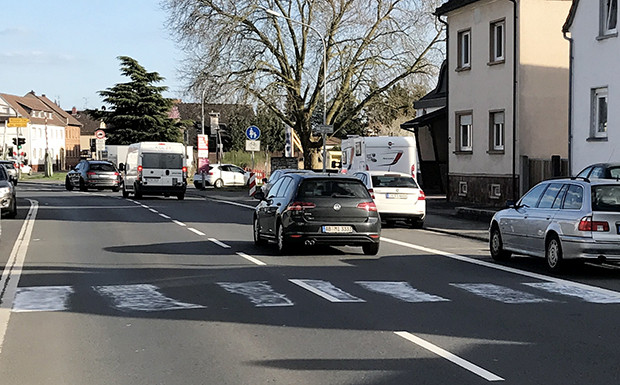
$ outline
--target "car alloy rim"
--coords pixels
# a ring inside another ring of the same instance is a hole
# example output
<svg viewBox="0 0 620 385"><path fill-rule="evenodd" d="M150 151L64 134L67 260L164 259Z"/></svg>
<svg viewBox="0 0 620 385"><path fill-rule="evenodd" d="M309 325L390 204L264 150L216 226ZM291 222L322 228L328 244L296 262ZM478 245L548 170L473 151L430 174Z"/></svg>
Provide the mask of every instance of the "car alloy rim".
<svg viewBox="0 0 620 385"><path fill-rule="evenodd" d="M257 218L255 218L254 223L254 239L256 242L259 238L259 233L258 222Z"/></svg>
<svg viewBox="0 0 620 385"><path fill-rule="evenodd" d="M284 241L283 239L284 237L282 227L281 225L278 229L278 248L281 250L283 247Z"/></svg>
<svg viewBox="0 0 620 385"><path fill-rule="evenodd" d="M553 267L557 264L558 259L558 255L557 244L554 240L552 240L549 246L548 257L548 261L550 266Z"/></svg>
<svg viewBox="0 0 620 385"><path fill-rule="evenodd" d="M492 242L492 246L493 252L497 253L499 250L499 245L500 243L499 238L499 234L496 232L493 233Z"/></svg>

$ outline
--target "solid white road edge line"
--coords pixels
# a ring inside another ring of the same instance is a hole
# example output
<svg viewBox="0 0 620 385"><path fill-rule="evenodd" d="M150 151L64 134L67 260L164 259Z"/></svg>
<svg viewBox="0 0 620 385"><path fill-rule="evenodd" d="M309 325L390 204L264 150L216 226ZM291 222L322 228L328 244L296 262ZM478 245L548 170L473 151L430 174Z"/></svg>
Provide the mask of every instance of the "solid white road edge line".
<svg viewBox="0 0 620 385"><path fill-rule="evenodd" d="M12 308L26 255L33 229L38 209L38 201L34 200L30 200L31 206L17 238L11 253L5 266L0 281L0 352L1 354L5 335L7 330Z"/></svg>
<svg viewBox="0 0 620 385"><path fill-rule="evenodd" d="M214 238L208 238L208 240L224 248L230 248L232 247Z"/></svg>
<svg viewBox="0 0 620 385"><path fill-rule="evenodd" d="M206 234L196 229L192 228L188 228L188 230L196 234L201 236L205 236Z"/></svg>
<svg viewBox="0 0 620 385"><path fill-rule="evenodd" d="M395 331L394 333L399 336L450 361L455 364L489 381L504 381L504 379L451 353L423 339L405 331Z"/></svg>
<svg viewBox="0 0 620 385"><path fill-rule="evenodd" d="M557 283L592 291L607 295L618 295L618 292L598 287L558 278L548 276L541 274L526 271L497 264L443 251L429 248L408 243L388 238L381 237L381 240L389 243L429 253L439 255L453 259L490 268L528 277L544 281Z"/></svg>
<svg viewBox="0 0 620 385"><path fill-rule="evenodd" d="M236 254L257 265L264 266L267 264L251 256L241 252L237 252Z"/></svg>

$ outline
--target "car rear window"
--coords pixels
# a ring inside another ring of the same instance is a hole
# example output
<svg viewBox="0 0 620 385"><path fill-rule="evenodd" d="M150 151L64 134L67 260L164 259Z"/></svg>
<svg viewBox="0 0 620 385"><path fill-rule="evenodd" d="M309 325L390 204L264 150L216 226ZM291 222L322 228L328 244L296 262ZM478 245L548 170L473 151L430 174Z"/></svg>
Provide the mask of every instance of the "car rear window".
<svg viewBox="0 0 620 385"><path fill-rule="evenodd" d="M370 196L365 186L359 180L344 180L322 179L312 179L310 180L304 180L299 188L298 197L301 198L324 197L346 197L370 199Z"/></svg>
<svg viewBox="0 0 620 385"><path fill-rule="evenodd" d="M609 211L620 212L620 186L614 185L599 185L592 187L592 207L593 211Z"/></svg>
<svg viewBox="0 0 620 385"><path fill-rule="evenodd" d="M1 163L0 164L3 166L8 169L15 169L14 164L11 162L3 162Z"/></svg>
<svg viewBox="0 0 620 385"><path fill-rule="evenodd" d="M172 169L181 169L183 166L183 154L173 154L151 153L142 153L142 166L145 168Z"/></svg>
<svg viewBox="0 0 620 385"><path fill-rule="evenodd" d="M114 166L112 164L98 163L91 163L88 168L92 171L103 171L112 172L116 171Z"/></svg>
<svg viewBox="0 0 620 385"><path fill-rule="evenodd" d="M372 184L374 188L390 187L407 188L418 188L418 185L412 177L408 177L396 175L397 176L389 175L383 175L381 176L372 176Z"/></svg>

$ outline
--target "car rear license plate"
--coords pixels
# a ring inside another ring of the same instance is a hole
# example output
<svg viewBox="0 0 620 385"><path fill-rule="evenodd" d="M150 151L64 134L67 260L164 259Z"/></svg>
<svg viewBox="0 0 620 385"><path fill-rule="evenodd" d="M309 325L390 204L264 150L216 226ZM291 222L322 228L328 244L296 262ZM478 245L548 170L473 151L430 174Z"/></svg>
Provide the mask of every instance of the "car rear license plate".
<svg viewBox="0 0 620 385"><path fill-rule="evenodd" d="M387 195L386 193L386 198L389 199L407 199L407 194L400 194L388 193Z"/></svg>
<svg viewBox="0 0 620 385"><path fill-rule="evenodd" d="M325 233L349 233L353 232L353 230L351 226L322 226L322 232Z"/></svg>

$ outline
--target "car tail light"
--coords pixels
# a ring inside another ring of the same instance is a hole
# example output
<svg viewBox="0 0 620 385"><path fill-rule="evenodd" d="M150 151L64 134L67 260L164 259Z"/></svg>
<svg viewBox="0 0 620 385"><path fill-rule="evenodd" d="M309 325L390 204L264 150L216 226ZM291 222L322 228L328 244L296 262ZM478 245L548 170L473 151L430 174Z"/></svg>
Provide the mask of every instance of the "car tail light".
<svg viewBox="0 0 620 385"><path fill-rule="evenodd" d="M420 189L419 191L418 200L425 200L425 195L424 191Z"/></svg>
<svg viewBox="0 0 620 385"><path fill-rule="evenodd" d="M187 167L183 166L185 167L182 167L183 178L187 178Z"/></svg>
<svg viewBox="0 0 620 385"><path fill-rule="evenodd" d="M144 166L140 165L137 168L137 173L138 173L137 178L140 182L142 178L143 167Z"/></svg>
<svg viewBox="0 0 620 385"><path fill-rule="evenodd" d="M416 178L416 173L415 164L412 164L411 167L411 174L414 179Z"/></svg>
<svg viewBox="0 0 620 385"><path fill-rule="evenodd" d="M369 212L373 211L377 211L377 208L374 202L362 202L357 205L357 208L364 209L364 210Z"/></svg>
<svg viewBox="0 0 620 385"><path fill-rule="evenodd" d="M86 175L90 177L91 176L96 175L96 173L94 172L87 172Z"/></svg>
<svg viewBox="0 0 620 385"><path fill-rule="evenodd" d="M317 206L313 203L309 202L292 202L287 206L287 210L290 211L302 211L306 209L314 208Z"/></svg>
<svg viewBox="0 0 620 385"><path fill-rule="evenodd" d="M609 226L608 222L604 221L593 221L591 216L587 216L582 218L578 226L578 230L580 231L609 232Z"/></svg>
<svg viewBox="0 0 620 385"><path fill-rule="evenodd" d="M371 197L374 201L375 198L374 191L371 187L371 189L368 189L369 194L370 192Z"/></svg>

